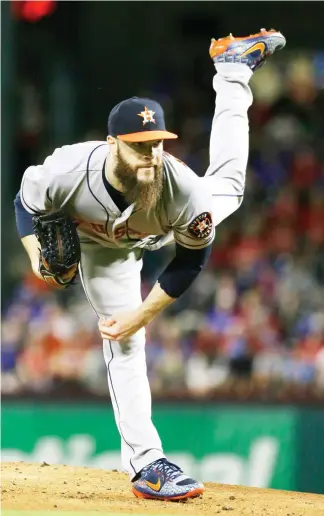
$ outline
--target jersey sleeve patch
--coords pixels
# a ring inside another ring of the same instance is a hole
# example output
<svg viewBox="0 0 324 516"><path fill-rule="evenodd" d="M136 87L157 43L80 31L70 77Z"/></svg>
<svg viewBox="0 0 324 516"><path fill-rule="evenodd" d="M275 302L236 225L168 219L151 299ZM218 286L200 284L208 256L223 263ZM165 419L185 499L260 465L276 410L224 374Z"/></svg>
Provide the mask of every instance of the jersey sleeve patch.
<svg viewBox="0 0 324 516"><path fill-rule="evenodd" d="M192 236L199 239L207 237L211 234L213 227L211 215L209 212L203 212L194 219L193 219L188 228L188 233Z"/></svg>

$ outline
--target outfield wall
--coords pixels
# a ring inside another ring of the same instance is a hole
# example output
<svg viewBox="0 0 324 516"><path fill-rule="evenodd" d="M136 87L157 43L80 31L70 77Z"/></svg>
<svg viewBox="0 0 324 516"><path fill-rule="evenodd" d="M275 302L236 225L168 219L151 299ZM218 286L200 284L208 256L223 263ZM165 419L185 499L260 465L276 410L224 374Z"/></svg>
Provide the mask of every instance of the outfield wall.
<svg viewBox="0 0 324 516"><path fill-rule="evenodd" d="M154 406L154 420L164 444L165 453L173 461L180 463L187 473L202 480L241 485L305 491L324 494L324 409L303 409L290 406L270 407L240 405L223 405L171 404ZM80 465L110 469L121 469L119 453L120 441L116 428L111 407L101 404L45 404L37 402L2 402L2 460L57 463Z"/></svg>

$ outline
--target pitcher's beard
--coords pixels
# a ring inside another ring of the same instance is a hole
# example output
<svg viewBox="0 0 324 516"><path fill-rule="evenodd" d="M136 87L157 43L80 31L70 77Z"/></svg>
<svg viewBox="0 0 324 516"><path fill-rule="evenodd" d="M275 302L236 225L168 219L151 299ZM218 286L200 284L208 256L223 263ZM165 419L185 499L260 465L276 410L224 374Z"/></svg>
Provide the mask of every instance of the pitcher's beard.
<svg viewBox="0 0 324 516"><path fill-rule="evenodd" d="M151 181L140 181L137 177L137 170L132 169L125 160L121 157L118 151L117 158L117 164L114 173L123 188L124 197L128 204L133 204L134 202L139 209L147 210L154 209L161 197L163 186L163 164L157 165L154 166L154 179Z"/></svg>

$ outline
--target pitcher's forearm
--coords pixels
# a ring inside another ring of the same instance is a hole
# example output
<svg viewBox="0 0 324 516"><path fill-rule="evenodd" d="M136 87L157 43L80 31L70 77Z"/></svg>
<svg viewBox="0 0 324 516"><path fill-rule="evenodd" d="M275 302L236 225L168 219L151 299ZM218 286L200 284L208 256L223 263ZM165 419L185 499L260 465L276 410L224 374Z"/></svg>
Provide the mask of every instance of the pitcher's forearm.
<svg viewBox="0 0 324 516"><path fill-rule="evenodd" d="M151 291L140 307L138 308L139 316L143 321L145 325L150 323L154 318L157 315L162 311L169 305L175 301L176 299L169 296L161 287L157 281L153 287Z"/></svg>
<svg viewBox="0 0 324 516"><path fill-rule="evenodd" d="M159 313L183 294L191 285L206 264L210 255L212 246L209 246L194 250L186 248L176 243L175 250L175 256L160 276L158 280L145 300L139 308L140 318L147 324Z"/></svg>

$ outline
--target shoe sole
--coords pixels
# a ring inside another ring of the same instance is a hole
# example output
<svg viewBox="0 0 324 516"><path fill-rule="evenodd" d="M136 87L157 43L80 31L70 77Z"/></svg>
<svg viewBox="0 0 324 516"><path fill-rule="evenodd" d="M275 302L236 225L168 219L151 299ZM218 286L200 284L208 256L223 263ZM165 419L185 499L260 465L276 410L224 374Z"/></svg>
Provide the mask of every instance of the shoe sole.
<svg viewBox="0 0 324 516"><path fill-rule="evenodd" d="M204 488L198 488L183 495L171 497L161 497L149 494L141 493L143 492L137 491L133 486L132 491L133 493L136 497L144 499L151 499L163 501L178 501L190 498L193 498L201 496L204 492Z"/></svg>
<svg viewBox="0 0 324 516"><path fill-rule="evenodd" d="M219 56L227 51L229 46L234 43L241 42L246 42L252 39L260 37L279 36L283 37L285 39L283 35L278 31L263 31L249 36L243 37L239 37L227 36L223 38L217 39L219 40L212 39L212 44L211 42L209 54L212 59ZM286 45L286 41L284 41L282 48ZM275 49L280 51L280 48Z"/></svg>

